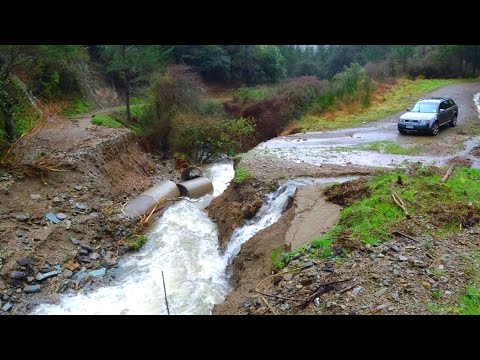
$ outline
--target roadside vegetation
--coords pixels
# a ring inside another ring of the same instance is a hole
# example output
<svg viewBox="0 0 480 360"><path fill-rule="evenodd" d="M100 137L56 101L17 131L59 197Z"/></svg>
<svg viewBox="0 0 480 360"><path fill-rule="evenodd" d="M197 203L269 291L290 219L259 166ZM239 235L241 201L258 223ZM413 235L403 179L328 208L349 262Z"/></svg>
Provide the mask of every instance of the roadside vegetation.
<svg viewBox="0 0 480 360"><path fill-rule="evenodd" d="M383 118L404 110L409 107L424 94L430 92L443 86L468 81L467 79L418 79L414 80L406 79L401 79L396 83L391 85L379 83L375 85L376 89L371 92L368 107L357 101L337 101L337 103L331 103L329 107L312 108L296 123L291 126L302 131L310 131L331 130L348 127L352 127Z"/></svg>
<svg viewBox="0 0 480 360"><path fill-rule="evenodd" d="M66 103L64 110L62 111L62 115L69 117L75 117L73 116L84 114L94 110L94 106L92 102L87 99L83 98L81 98L77 100L69 103Z"/></svg>

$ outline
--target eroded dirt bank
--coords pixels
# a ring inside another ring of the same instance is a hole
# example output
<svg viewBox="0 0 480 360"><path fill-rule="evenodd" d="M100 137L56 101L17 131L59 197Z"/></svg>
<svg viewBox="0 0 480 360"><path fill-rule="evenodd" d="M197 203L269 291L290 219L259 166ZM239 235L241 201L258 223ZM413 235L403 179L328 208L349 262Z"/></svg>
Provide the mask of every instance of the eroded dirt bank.
<svg viewBox="0 0 480 360"><path fill-rule="evenodd" d="M213 199L206 209L210 218L218 225L219 246L223 250L228 243L234 230L243 224L245 220L251 219L258 211L263 203L263 195L275 189L277 185L273 182L265 182L254 179L249 179L243 183L239 184L232 183L221 196Z"/></svg>
<svg viewBox="0 0 480 360"><path fill-rule="evenodd" d="M116 264L120 256L131 249L125 244L125 238L137 224L121 216L122 204L160 179L172 176L168 164L157 164L154 159L142 151L129 130L103 128L92 125L89 117L71 121L56 119L41 131L25 139L25 145L19 150L26 154L22 164L48 164L54 171L0 174L0 217L2 225L0 229L0 291L2 295L0 309L2 313L21 314L28 312L39 301L54 301L57 295L71 289L90 289L114 277Z"/></svg>
<svg viewBox="0 0 480 360"><path fill-rule="evenodd" d="M260 285L259 290L264 293L263 298L249 286L241 283L237 286L241 293L229 295L225 303L216 307L216 314L295 314L300 315L341 314L345 315L364 314L439 314L455 312L458 305L458 299L465 293L465 284L470 283L478 270L478 258L480 229L476 227L439 241L427 236L420 236L410 239L399 236L376 247L363 246L352 251L347 257L337 261L312 256L314 252L296 258L280 273ZM257 284L269 275L264 272L251 280Z"/></svg>

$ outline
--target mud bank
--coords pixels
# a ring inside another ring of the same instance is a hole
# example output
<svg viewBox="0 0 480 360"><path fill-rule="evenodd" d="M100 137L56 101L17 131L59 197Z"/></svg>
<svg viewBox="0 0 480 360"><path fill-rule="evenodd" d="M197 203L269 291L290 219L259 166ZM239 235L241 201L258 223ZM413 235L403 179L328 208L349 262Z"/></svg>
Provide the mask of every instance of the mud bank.
<svg viewBox="0 0 480 360"><path fill-rule="evenodd" d="M0 173L0 217L2 225L0 229L0 287L1 299L0 314L21 314L29 312L39 301L54 301L58 294L71 290L87 291L114 277L115 268L120 256L132 249L126 245L125 237L138 225L122 216L122 205L136 195L160 180L173 176L167 163L159 164L150 156L142 152L130 131L123 129L92 129L88 119L82 122L67 122L60 127L48 127L28 139L24 150L28 155L24 160L24 164L33 163L40 157L44 157L57 170L25 175Z"/></svg>
<svg viewBox="0 0 480 360"><path fill-rule="evenodd" d="M244 302L254 294L254 289L260 281L271 274L271 255L273 250L290 251L305 245L334 226L340 215L340 206L328 201L323 193L328 183L348 181L352 178L298 179L297 189L289 199L284 212L278 220L270 226L260 231L243 244L239 253L234 259L232 265L232 275L231 279L233 291L228 294L224 302L214 307L213 314L244 314ZM265 194L260 191L252 192L249 185L231 187L221 196L217 200L212 213L218 216L224 213L233 199L243 198L247 204L255 202L257 198L265 199ZM224 229L224 236L237 224L244 220L240 210L237 217L223 216L220 229ZM223 248L227 244L224 239ZM315 185L315 181L321 183Z"/></svg>
<svg viewBox="0 0 480 360"><path fill-rule="evenodd" d="M206 209L209 216L218 226L219 242L220 248L224 250L230 239L234 230L243 224L245 220L251 219L258 211L263 203L263 196L276 188L276 182L266 182L253 179L247 179L244 183L238 184L233 183L227 188L223 194L212 201Z"/></svg>

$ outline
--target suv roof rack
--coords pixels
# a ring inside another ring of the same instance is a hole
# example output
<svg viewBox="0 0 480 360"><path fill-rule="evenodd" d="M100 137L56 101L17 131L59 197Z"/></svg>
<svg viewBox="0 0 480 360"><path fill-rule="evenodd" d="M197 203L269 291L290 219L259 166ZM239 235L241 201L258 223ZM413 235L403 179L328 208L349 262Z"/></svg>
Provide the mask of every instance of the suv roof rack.
<svg viewBox="0 0 480 360"><path fill-rule="evenodd" d="M422 98L417 101L433 100L454 100L449 97L430 97L428 98Z"/></svg>

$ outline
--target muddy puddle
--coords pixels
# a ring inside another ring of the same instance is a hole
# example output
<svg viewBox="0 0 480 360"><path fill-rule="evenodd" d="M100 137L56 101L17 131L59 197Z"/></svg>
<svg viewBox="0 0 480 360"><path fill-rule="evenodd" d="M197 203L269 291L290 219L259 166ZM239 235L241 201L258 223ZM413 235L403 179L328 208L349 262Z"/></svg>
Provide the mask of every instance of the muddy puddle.
<svg viewBox="0 0 480 360"><path fill-rule="evenodd" d="M461 141L454 129L445 129L437 137L425 136L408 136L400 135L397 130L397 124L393 122L384 123L380 122L373 126L332 131L306 133L274 138L257 146L254 151L259 154L272 154L282 159L299 163L307 163L319 166L326 164L346 166L350 165L369 166L387 168L401 167L416 163L427 165L443 166L456 157L470 158L474 168L480 168L480 160L469 155L473 149L480 145L480 137L476 136L463 143L463 150L454 154L445 155L442 151L450 146L453 141ZM375 142L391 142L399 145L406 150L415 147L415 155L400 155L360 149L361 147ZM472 97L480 116L480 92ZM432 146L439 148L439 155L432 155Z"/></svg>

